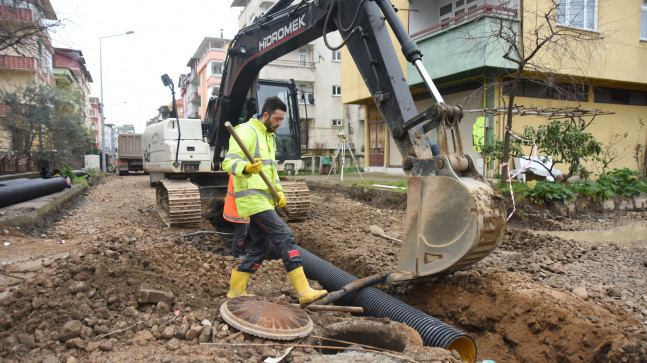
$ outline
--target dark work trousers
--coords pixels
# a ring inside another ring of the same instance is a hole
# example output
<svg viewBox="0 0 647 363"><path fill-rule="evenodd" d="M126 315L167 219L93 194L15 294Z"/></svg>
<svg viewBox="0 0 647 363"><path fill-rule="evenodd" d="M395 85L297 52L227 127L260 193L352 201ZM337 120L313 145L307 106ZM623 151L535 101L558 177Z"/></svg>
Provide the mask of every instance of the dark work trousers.
<svg viewBox="0 0 647 363"><path fill-rule="evenodd" d="M234 223L235 225L233 236L232 245L232 256L236 257L245 255L244 246L244 242L248 232L249 223Z"/></svg>
<svg viewBox="0 0 647 363"><path fill-rule="evenodd" d="M302 259L297 249L293 232L290 228L278 215L275 210L272 209L250 216L249 230L251 242L247 253L238 267L238 271L243 272L255 272L270 252L273 246L278 251L288 273L302 265Z"/></svg>

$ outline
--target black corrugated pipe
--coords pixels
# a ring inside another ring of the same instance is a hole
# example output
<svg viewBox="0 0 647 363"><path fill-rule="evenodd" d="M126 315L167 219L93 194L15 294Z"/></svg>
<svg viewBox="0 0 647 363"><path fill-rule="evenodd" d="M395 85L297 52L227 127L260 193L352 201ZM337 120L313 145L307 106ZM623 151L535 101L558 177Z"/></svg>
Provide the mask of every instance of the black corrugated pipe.
<svg viewBox="0 0 647 363"><path fill-rule="evenodd" d="M57 177L56 178L44 179L28 179L23 182L4 183L0 183L0 207L3 207L51 194L63 190L68 186L65 178Z"/></svg>
<svg viewBox="0 0 647 363"><path fill-rule="evenodd" d="M418 331L426 346L439 347L450 350L455 350L460 354L462 359L471 362L475 362L477 350L475 342L470 336L447 324L427 314L422 312L374 287L368 287L361 290L350 293L338 301L339 305L360 306L364 307L365 315L381 318L389 318L394 321L406 324ZM339 290L345 285L358 279L357 278L320 258L301 247L297 247L303 259L304 272L308 278L318 281L324 288L331 292Z"/></svg>
<svg viewBox="0 0 647 363"><path fill-rule="evenodd" d="M88 175L86 171L82 170L72 170L72 172L75 176L80 177L86 176Z"/></svg>

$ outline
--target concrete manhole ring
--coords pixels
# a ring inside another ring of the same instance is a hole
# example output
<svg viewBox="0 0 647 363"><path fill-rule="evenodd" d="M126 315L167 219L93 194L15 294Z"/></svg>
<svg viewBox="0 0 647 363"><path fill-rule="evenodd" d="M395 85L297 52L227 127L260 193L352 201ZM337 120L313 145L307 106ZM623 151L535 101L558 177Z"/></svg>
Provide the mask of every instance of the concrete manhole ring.
<svg viewBox="0 0 647 363"><path fill-rule="evenodd" d="M292 340L304 337L310 334L313 329L313 322L305 311L286 302L267 297L257 296L241 296L227 301L221 305L220 314L224 321L236 329L255 336L277 340Z"/></svg>

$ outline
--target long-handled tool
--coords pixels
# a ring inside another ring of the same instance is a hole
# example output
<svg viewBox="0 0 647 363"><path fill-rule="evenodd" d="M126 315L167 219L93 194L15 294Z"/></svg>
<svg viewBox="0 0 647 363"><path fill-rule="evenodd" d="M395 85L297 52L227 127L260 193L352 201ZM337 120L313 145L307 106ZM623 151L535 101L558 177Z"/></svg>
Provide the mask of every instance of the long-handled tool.
<svg viewBox="0 0 647 363"><path fill-rule="evenodd" d="M344 286L339 290L331 292L319 299L311 303L313 304L320 305L325 305L336 301L342 298L348 294L352 292L357 291L369 286L377 284L386 282L391 273L383 274L385 273L379 273L360 279L356 280ZM302 304L302 307L306 307L311 305L306 304Z"/></svg>
<svg viewBox="0 0 647 363"><path fill-rule="evenodd" d="M240 138L237 134L230 122L225 122L225 126L237 143L248 159L253 162L255 159ZM259 174L265 183L268 187L275 200L278 201L281 199L278 193L264 172L261 170ZM285 207L281 207L282 211L289 217L289 210Z"/></svg>
<svg viewBox="0 0 647 363"><path fill-rule="evenodd" d="M402 244L403 242L402 240L386 235L384 231L379 226L375 225L370 225L370 230L371 234L375 235L398 242Z"/></svg>

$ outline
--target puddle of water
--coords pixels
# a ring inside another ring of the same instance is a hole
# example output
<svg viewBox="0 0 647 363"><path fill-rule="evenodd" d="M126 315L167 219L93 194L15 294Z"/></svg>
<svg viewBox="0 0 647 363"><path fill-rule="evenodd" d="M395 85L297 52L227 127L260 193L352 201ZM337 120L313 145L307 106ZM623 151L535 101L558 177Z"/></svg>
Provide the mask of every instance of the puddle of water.
<svg viewBox="0 0 647 363"><path fill-rule="evenodd" d="M643 241L647 241L647 222L635 222L619 227L607 230L591 231L537 231L540 233L548 234L566 239L571 239L577 241L604 242L622 242Z"/></svg>

